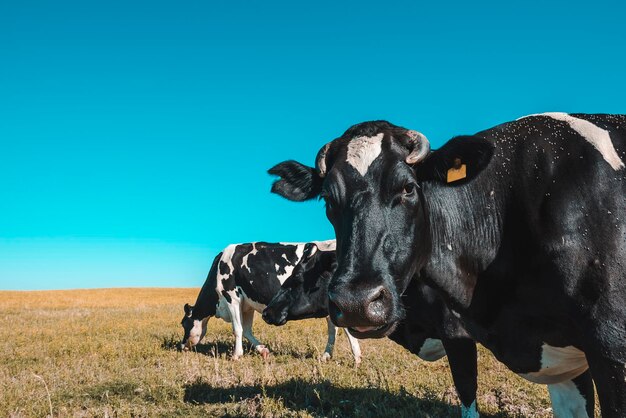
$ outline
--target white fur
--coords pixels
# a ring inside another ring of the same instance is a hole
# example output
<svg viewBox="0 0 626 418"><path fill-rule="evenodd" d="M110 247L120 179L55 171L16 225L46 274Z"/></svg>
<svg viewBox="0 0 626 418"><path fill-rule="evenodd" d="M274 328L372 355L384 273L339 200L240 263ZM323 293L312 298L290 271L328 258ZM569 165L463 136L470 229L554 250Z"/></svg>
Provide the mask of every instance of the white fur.
<svg viewBox="0 0 626 418"><path fill-rule="evenodd" d="M194 345L200 342L206 332L206 321L196 319L193 322L193 326L189 333L188 341L192 342ZM203 326L204 323L204 328Z"/></svg>
<svg viewBox="0 0 626 418"><path fill-rule="evenodd" d="M536 372L525 373L519 375L526 379L535 383L548 384L555 384L573 379L581 374L588 369L588 364L584 353L573 346L561 347L554 347L544 343L542 347L541 364L541 369Z"/></svg>
<svg viewBox="0 0 626 418"><path fill-rule="evenodd" d="M236 249L237 244L232 244L227 246L224 250L220 259L220 261L226 263L229 268L229 273L225 274L221 274L220 270L218 267L217 278L217 287L219 291L223 290L223 286L222 281L227 279L234 271L234 267L232 262L232 258Z"/></svg>
<svg viewBox="0 0 626 418"><path fill-rule="evenodd" d="M296 244L296 260L294 264L285 266L285 274L278 274L277 277L282 285L291 275L295 267L300 261L303 255L304 251L304 244ZM286 254L282 256L287 260ZM279 267L276 264L277 272Z"/></svg>
<svg viewBox="0 0 626 418"><path fill-rule="evenodd" d="M466 408L462 403L461 406L462 418L479 418L479 414L476 405L476 400L474 400L470 406Z"/></svg>
<svg viewBox="0 0 626 418"><path fill-rule="evenodd" d="M338 329L332 322L329 317L326 317L328 330L328 338L326 347L324 352L321 358L322 361L326 361L330 359L334 350L334 346ZM355 364L357 367L361 362L361 353L360 346L358 340L351 335L345 328L344 330L345 334L350 344L352 353L354 358Z"/></svg>
<svg viewBox="0 0 626 418"><path fill-rule="evenodd" d="M548 390L550 395L554 417L557 418L577 418L588 417L586 409L586 401L579 391L575 383L568 379L567 381L560 383L548 385Z"/></svg>
<svg viewBox="0 0 626 418"><path fill-rule="evenodd" d="M247 254L242 258L242 263L241 267L243 268L244 267L248 269L248 272L251 272L251 270L248 265L248 257L251 255L255 255L259 252L258 251L256 248L256 243L252 243L253 249Z"/></svg>
<svg viewBox="0 0 626 418"><path fill-rule="evenodd" d="M560 112L548 112L546 113L526 116L526 117L535 116L545 116L568 123L570 127L595 147L614 170L620 170L626 167L617 153L610 138L609 132L601 128L586 120L574 117L566 113Z"/></svg>
<svg viewBox="0 0 626 418"><path fill-rule="evenodd" d="M372 137L367 137L363 136L352 139L348 144L346 161L351 165L364 177L373 161L378 157L381 152L381 145L384 134L381 133Z"/></svg>
<svg viewBox="0 0 626 418"><path fill-rule="evenodd" d="M429 361L435 361L440 359L446 355L442 342L438 339L427 338L420 349L418 355L422 360Z"/></svg>
<svg viewBox="0 0 626 418"><path fill-rule="evenodd" d="M336 249L336 240L327 240L325 241L313 241L312 243L316 245L317 248L321 251L335 251Z"/></svg>
<svg viewBox="0 0 626 418"><path fill-rule="evenodd" d="M351 335L349 331L346 329L344 329L345 334L348 339L354 359L356 365L358 366L361 362L361 352L360 345L358 339Z"/></svg>

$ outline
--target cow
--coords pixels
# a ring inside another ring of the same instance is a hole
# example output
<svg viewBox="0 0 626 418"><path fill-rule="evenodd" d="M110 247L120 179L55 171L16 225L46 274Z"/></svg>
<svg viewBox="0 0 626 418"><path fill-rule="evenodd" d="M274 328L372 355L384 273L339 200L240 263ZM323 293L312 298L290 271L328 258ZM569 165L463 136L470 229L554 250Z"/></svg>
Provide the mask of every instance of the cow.
<svg viewBox="0 0 626 418"><path fill-rule="evenodd" d="M471 135L455 137L433 152L425 135L381 120L357 124L319 150L315 169L294 161L285 161L269 170L280 177L271 190L296 202L322 196L337 238L337 267L329 284L329 315L337 326L348 327L357 338L376 338L390 334L406 314L400 298L415 274L441 292L451 310L457 313L471 337L486 347L511 370L534 382L547 384L556 417L592 416L591 375L595 384L603 417L626 417L626 271L624 264L626 252L626 188L624 162L626 147L626 115L549 113L527 116Z"/></svg>
<svg viewBox="0 0 626 418"><path fill-rule="evenodd" d="M213 316L231 322L235 336L235 347L231 358L237 361L243 354L242 337L246 338L265 360L270 353L269 349L258 341L252 333L252 327L254 312L262 312L267 304L280 289L282 285L293 273L306 278L312 274L323 274L335 267L335 240L304 243L272 243L258 242L229 245L215 257L211 269L194 305L184 304L184 316L181 322L184 330L184 336L179 346L179 350L188 350L198 344L206 334L208 321ZM328 318L328 341L322 360L331 359L337 329ZM350 342L356 363L361 361L359 342L346 332Z"/></svg>
<svg viewBox="0 0 626 418"><path fill-rule="evenodd" d="M441 359L447 353L452 375L461 404L461 416L465 418L478 417L476 401L477 377L477 354L475 342L470 338L459 320L449 309L438 292L421 281L412 280L402 296L404 306L409 314L388 337L422 359L431 362ZM263 312L262 317L268 323L274 325L282 325L288 320L316 317L328 317L327 291L332 271L306 276L294 274L285 281L280 290L269 303Z"/></svg>

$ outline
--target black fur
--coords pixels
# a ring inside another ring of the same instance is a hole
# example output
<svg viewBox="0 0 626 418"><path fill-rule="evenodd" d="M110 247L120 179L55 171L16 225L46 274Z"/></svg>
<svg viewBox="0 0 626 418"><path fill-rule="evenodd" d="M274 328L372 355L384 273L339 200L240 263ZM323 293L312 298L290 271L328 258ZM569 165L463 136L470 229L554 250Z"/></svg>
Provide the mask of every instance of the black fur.
<svg viewBox="0 0 626 418"><path fill-rule="evenodd" d="M303 201L311 199L317 196L321 189L322 181L315 169L303 165L294 161L286 161L275 166L268 170L269 174L282 177L282 179L275 181L272 186L272 192L286 197L291 200L299 201Z"/></svg>

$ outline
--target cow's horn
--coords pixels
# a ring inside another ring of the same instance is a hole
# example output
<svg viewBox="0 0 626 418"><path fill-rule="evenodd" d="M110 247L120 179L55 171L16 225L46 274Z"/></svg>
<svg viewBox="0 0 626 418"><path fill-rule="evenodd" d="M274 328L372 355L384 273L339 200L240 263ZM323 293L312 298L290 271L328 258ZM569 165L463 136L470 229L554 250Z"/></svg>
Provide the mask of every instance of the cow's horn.
<svg viewBox="0 0 626 418"><path fill-rule="evenodd" d="M408 165L413 165L425 159L428 155L430 151L430 144L427 138L422 134L414 130L408 130L407 133L409 140L410 153L405 160Z"/></svg>
<svg viewBox="0 0 626 418"><path fill-rule="evenodd" d="M327 171L326 160L328 150L330 146L330 143L325 144L320 150L317 155L316 162L316 167L318 171L320 177L325 177Z"/></svg>

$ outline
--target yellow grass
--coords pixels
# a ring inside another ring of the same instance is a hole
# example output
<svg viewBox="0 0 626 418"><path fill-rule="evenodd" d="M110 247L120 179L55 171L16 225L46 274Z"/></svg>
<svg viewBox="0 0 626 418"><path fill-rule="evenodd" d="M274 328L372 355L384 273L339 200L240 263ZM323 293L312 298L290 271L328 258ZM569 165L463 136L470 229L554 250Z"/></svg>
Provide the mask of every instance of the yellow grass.
<svg viewBox="0 0 626 418"><path fill-rule="evenodd" d="M29 417L50 416L154 416L335 417L416 417L460 416L458 403L445 359L431 364L423 362L389 340L362 340L364 358L360 369L354 369L345 336L339 336L334 359L323 364L317 359L325 347L326 327L324 319L293 322L281 328L268 326L257 316L254 327L256 336L274 352L267 364L248 347L245 357L235 363L227 356L233 343L230 325L215 319L209 320L209 333L196 352L180 353L174 347L181 336L182 305L186 302L194 303L198 289L103 289L92 290L29 292L0 292L0 416ZM478 402L485 416L511 417L518 416L551 417L546 387L525 382L494 361L489 353L481 348Z"/></svg>

